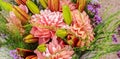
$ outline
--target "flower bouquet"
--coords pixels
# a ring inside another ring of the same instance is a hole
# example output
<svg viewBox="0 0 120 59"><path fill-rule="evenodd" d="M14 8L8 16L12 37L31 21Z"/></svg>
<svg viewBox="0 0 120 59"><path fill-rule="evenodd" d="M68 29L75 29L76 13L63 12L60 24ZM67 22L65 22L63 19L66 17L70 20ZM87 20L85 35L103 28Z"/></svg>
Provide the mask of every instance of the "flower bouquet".
<svg viewBox="0 0 120 59"><path fill-rule="evenodd" d="M99 14L99 10L100 6L99 1L95 0L16 0L11 3L5 2L7 1L0 0L0 31L1 37L6 41L1 43L2 46L6 46L11 50L9 55L15 59L98 59L103 55L120 50L120 44L116 44L117 40L117 36L119 35L119 27L118 30L116 29L119 25L120 24L120 20L116 19L116 16L119 16L120 12L120 11L117 12L113 14L108 17L100 17ZM106 11L104 15L106 15ZM106 20L101 20L104 19Z"/></svg>

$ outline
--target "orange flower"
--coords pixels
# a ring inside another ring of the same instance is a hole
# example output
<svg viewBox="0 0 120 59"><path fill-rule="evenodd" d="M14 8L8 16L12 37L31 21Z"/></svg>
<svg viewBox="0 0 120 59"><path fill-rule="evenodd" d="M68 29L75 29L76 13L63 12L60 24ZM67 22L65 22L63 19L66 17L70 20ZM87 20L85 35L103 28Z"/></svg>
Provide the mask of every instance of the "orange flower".
<svg viewBox="0 0 120 59"><path fill-rule="evenodd" d="M22 4L25 5L27 0L15 0L15 1L18 5Z"/></svg>

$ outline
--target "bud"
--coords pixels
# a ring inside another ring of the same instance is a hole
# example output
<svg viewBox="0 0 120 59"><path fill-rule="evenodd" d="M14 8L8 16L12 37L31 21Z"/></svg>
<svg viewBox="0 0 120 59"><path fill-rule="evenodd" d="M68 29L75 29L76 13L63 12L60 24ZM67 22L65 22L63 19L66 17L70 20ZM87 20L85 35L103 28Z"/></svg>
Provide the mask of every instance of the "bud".
<svg viewBox="0 0 120 59"><path fill-rule="evenodd" d="M19 55L24 58L27 56L31 55L35 55L35 53L33 51L25 49L19 48L16 49Z"/></svg>
<svg viewBox="0 0 120 59"><path fill-rule="evenodd" d="M18 5L22 4L25 5L26 4L26 0L15 0L15 1Z"/></svg>
<svg viewBox="0 0 120 59"><path fill-rule="evenodd" d="M24 59L37 59L37 56L35 55L31 55L29 56L28 56Z"/></svg>
<svg viewBox="0 0 120 59"><path fill-rule="evenodd" d="M31 38L33 39L24 39L24 42L27 43L35 43L39 40L35 38Z"/></svg>
<svg viewBox="0 0 120 59"><path fill-rule="evenodd" d="M64 39L67 35L67 33L65 29L59 29L56 31L56 35L61 38Z"/></svg>
<svg viewBox="0 0 120 59"><path fill-rule="evenodd" d="M47 4L45 0L39 0L41 4L44 8L47 8Z"/></svg>
<svg viewBox="0 0 120 59"><path fill-rule="evenodd" d="M32 35L30 34L28 35L23 39L25 43L34 43L38 41L38 38L36 38Z"/></svg>
<svg viewBox="0 0 120 59"><path fill-rule="evenodd" d="M35 37L31 34L27 35L24 39L30 39Z"/></svg>
<svg viewBox="0 0 120 59"><path fill-rule="evenodd" d="M48 8L52 11L58 11L59 10L59 6L60 0L48 0Z"/></svg>
<svg viewBox="0 0 120 59"><path fill-rule="evenodd" d="M48 3L48 0L45 0L46 3Z"/></svg>
<svg viewBox="0 0 120 59"><path fill-rule="evenodd" d="M30 16L24 11L17 6L13 6L13 9L12 9L16 16L21 20L22 24L25 24L30 18Z"/></svg>
<svg viewBox="0 0 120 59"><path fill-rule="evenodd" d="M79 11L80 9L81 13L84 9L86 4L86 0L77 0L77 5Z"/></svg>
<svg viewBox="0 0 120 59"><path fill-rule="evenodd" d="M66 24L70 25L72 21L71 12L69 6L65 5L62 7L63 15L63 17Z"/></svg>
<svg viewBox="0 0 120 59"><path fill-rule="evenodd" d="M8 11L6 12L12 11L12 5L9 3L5 2L1 0L0 3L0 8L3 10Z"/></svg>
<svg viewBox="0 0 120 59"><path fill-rule="evenodd" d="M36 4L32 2L33 1L27 0L26 4L30 11L34 14L39 14L40 12L38 6L34 5Z"/></svg>
<svg viewBox="0 0 120 59"><path fill-rule="evenodd" d="M46 50L46 45L44 44L40 44L37 48L37 50L41 52L45 52Z"/></svg>

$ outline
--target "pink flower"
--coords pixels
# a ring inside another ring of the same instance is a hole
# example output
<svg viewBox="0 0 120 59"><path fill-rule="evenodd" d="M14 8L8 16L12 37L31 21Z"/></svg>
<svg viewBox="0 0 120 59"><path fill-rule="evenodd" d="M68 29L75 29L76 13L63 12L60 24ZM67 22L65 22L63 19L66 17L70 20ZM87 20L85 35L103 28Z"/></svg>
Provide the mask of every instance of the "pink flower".
<svg viewBox="0 0 120 59"><path fill-rule="evenodd" d="M92 25L90 24L90 20L88 14L87 16L86 12L83 11L81 14L78 10L75 10L72 12L73 22L70 27L70 29L69 27L70 31L74 33L75 35L76 36L81 38L81 40L85 41L85 39L89 39L84 43L88 42L86 43L90 43L90 40L91 42L94 38L94 35Z"/></svg>
<svg viewBox="0 0 120 59"><path fill-rule="evenodd" d="M62 42L63 44L63 41L59 41L58 43L58 40L55 38L51 40L53 41L48 44L47 45L46 51L44 52L40 52L37 50L35 50L36 55L37 53L38 59L46 59L44 58L53 59L72 59L72 56L74 52L70 46L61 44Z"/></svg>
<svg viewBox="0 0 120 59"><path fill-rule="evenodd" d="M68 5L71 11L72 10L76 9L76 3L75 5L72 1L71 3L71 0L60 0L59 11L62 11L62 6L64 5Z"/></svg>
<svg viewBox="0 0 120 59"><path fill-rule="evenodd" d="M26 5L24 5L20 4L19 7L21 9L27 13L28 13L28 7L27 9Z"/></svg>
<svg viewBox="0 0 120 59"><path fill-rule="evenodd" d="M59 12L52 12L49 10L45 10L43 11L42 9L41 14L37 14L33 15L31 19L31 23L33 26L33 27L30 33L34 35L34 36L39 38L39 42L40 44L43 43L47 43L45 42L49 41L50 37L51 39L53 35L56 35L54 34L56 29L59 28L65 28L66 24L63 22L63 18L61 13Z"/></svg>
<svg viewBox="0 0 120 59"><path fill-rule="evenodd" d="M35 36L33 37L38 37L39 39L39 44L45 43L48 42L52 35L52 31L51 31L48 29L44 29L37 27L33 27L31 31L29 32Z"/></svg>

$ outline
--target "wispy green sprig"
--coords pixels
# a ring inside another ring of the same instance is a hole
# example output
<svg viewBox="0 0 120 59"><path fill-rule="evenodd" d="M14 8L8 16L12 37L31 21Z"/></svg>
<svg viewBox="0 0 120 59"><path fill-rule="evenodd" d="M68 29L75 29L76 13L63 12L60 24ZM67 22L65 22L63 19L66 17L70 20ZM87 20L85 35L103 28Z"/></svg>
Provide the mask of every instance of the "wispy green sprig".
<svg viewBox="0 0 120 59"><path fill-rule="evenodd" d="M10 49L23 48L27 49L31 49L31 50L36 48L37 44L27 44L23 42L23 40L24 36L21 35L19 29L18 31L17 27L13 26L11 26L15 28L11 30L13 31L10 31L7 25L6 26L7 22L6 20L1 14L0 17L0 33L4 34L8 37L4 38L6 41L7 42L4 42L0 45L3 45L4 47L4 45L8 47ZM26 30L26 34L25 32L26 35L30 33L29 32L31 29L31 25L30 24L26 24L24 27Z"/></svg>
<svg viewBox="0 0 120 59"><path fill-rule="evenodd" d="M99 59L102 55L113 52L120 50L120 47L116 47L120 45L118 44L112 44L112 36L111 38L112 34L115 34L116 33L115 30L120 23L120 19L117 19L118 16L120 16L120 11L118 11L115 13L110 15L109 17L105 18L105 20L94 29L95 35L95 39L91 45L92 49L91 51L97 51L94 56L91 57L91 59Z"/></svg>

